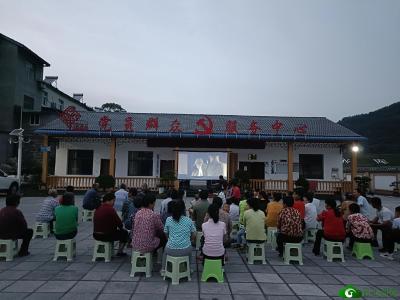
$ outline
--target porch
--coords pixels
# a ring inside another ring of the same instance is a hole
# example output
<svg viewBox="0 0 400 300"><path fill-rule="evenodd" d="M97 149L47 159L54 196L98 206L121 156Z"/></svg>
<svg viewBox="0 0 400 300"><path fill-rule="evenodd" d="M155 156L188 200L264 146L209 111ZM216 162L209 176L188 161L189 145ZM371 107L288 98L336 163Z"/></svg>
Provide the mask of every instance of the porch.
<svg viewBox="0 0 400 300"><path fill-rule="evenodd" d="M47 188L62 189L69 185L73 186L77 190L86 190L90 188L95 181L96 176L85 176L47 176ZM352 192L352 181L320 181L310 181L310 189L316 193L321 194L333 194L337 192ZM116 187L123 183L124 183L129 187L139 187L146 183L149 189L155 191L157 190L161 183L160 177L146 176L134 177L130 176L128 177L116 177ZM265 190L269 192L288 192L288 180L274 180L252 179L251 178L249 187L252 189L256 189ZM168 186L173 186L172 182L162 184Z"/></svg>

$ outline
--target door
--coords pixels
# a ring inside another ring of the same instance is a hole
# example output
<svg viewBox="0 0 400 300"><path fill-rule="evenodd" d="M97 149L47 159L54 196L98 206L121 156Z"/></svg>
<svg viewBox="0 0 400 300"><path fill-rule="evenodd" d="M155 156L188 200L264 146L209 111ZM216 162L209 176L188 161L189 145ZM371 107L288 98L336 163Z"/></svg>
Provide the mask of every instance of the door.
<svg viewBox="0 0 400 300"><path fill-rule="evenodd" d="M238 153L228 153L228 180L234 178L234 175L237 170L238 160Z"/></svg>
<svg viewBox="0 0 400 300"><path fill-rule="evenodd" d="M246 171L249 173L250 177L250 179L264 179L265 177L265 166L264 162L239 162L239 169L242 171Z"/></svg>
<svg viewBox="0 0 400 300"><path fill-rule="evenodd" d="M173 160L160 160L160 177L164 177L166 173L170 172L174 172L174 165L175 161ZM177 176L177 174L174 175Z"/></svg>
<svg viewBox="0 0 400 300"><path fill-rule="evenodd" d="M104 176L102 175L109 175L110 165L110 160L108 159L101 159L100 174L100 175Z"/></svg>

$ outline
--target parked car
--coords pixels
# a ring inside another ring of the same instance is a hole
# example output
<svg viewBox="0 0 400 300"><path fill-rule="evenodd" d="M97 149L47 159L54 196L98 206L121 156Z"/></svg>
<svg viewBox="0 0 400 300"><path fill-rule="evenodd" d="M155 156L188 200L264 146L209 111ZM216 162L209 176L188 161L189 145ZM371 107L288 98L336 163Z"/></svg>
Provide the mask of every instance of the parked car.
<svg viewBox="0 0 400 300"><path fill-rule="evenodd" d="M14 175L8 175L7 173L0 169L0 191L9 191L14 193L18 191L19 189L20 183L18 178Z"/></svg>

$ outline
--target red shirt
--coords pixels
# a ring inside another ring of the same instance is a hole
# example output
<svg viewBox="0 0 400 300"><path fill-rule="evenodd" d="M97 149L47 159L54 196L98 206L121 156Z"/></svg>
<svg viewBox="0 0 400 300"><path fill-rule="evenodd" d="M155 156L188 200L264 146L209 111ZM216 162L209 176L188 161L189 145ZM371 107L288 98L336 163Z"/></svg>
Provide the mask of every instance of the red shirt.
<svg viewBox="0 0 400 300"><path fill-rule="evenodd" d="M336 240L344 240L346 235L345 230L344 221L341 215L337 218L333 209L329 208L318 215L317 220L322 222L323 229L324 233L324 236L329 239Z"/></svg>
<svg viewBox="0 0 400 300"><path fill-rule="evenodd" d="M103 203L99 208L95 210L93 222L94 224L94 230L93 228L94 233L101 233L106 235L114 233L118 228L122 229L123 225L121 220L112 205L105 203Z"/></svg>
<svg viewBox="0 0 400 300"><path fill-rule="evenodd" d="M299 200L295 200L293 206L293 208L297 209L299 212L302 219L306 218L305 217L305 205L304 201Z"/></svg>
<svg viewBox="0 0 400 300"><path fill-rule="evenodd" d="M235 185L232 189L232 197L236 199L240 199L241 197L241 195L240 188L236 186Z"/></svg>

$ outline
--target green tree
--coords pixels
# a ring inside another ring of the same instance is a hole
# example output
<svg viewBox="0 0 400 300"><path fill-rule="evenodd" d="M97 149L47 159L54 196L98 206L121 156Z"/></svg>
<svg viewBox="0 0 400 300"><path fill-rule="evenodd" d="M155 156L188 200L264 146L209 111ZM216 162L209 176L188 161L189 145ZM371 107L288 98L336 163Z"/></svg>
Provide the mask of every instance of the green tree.
<svg viewBox="0 0 400 300"><path fill-rule="evenodd" d="M126 112L126 110L120 105L116 103L110 102L108 103L104 103L101 107L101 109L107 112Z"/></svg>

